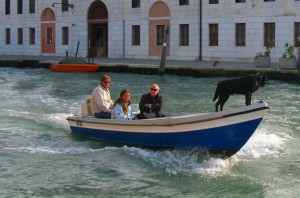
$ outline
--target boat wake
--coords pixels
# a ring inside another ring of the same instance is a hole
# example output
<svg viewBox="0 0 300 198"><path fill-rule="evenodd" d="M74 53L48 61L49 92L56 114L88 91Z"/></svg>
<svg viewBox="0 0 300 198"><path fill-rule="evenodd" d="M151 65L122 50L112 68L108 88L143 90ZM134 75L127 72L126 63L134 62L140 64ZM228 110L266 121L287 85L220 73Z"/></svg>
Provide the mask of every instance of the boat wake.
<svg viewBox="0 0 300 198"><path fill-rule="evenodd" d="M72 116L74 115L72 114L59 113L49 114L44 114L34 113L27 111L19 111L7 109L4 109L5 113L8 117L17 118L29 121L35 122L39 124L44 125L55 128L61 128L65 130L69 130L69 126L66 120L67 117Z"/></svg>
<svg viewBox="0 0 300 198"><path fill-rule="evenodd" d="M158 168L167 173L171 175L188 174L188 175L193 174L200 175L204 177L218 177L224 175L229 174L231 167L235 165L238 161L237 157L226 158L228 159L216 158L209 155L206 151L199 149L185 149L163 150L162 151L156 150L151 150L133 147L123 146L125 147L120 148L129 155L142 160L150 164L156 168Z"/></svg>
<svg viewBox="0 0 300 198"><path fill-rule="evenodd" d="M97 152L102 149L95 149L84 147L77 147L59 148L54 148L49 146L45 146L35 147L27 146L29 147L6 147L3 149L10 150L20 152L35 154L40 154L38 153L45 154L82 154L86 153Z"/></svg>
<svg viewBox="0 0 300 198"><path fill-rule="evenodd" d="M263 128L258 130L257 131L246 144L237 154L237 156L243 157L254 158L260 158L266 156L270 156L274 157L278 156L283 152L285 148L285 142L292 138L285 133L277 133L279 132L274 133L270 133L270 130L266 128Z"/></svg>

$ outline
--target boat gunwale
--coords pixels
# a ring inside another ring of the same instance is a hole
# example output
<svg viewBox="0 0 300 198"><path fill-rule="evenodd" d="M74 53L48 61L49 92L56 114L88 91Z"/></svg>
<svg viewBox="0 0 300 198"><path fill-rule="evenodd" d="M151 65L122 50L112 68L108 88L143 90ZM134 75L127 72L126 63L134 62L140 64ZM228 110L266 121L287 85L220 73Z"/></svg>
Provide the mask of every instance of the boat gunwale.
<svg viewBox="0 0 300 198"><path fill-rule="evenodd" d="M268 105L264 102L253 105L232 109L227 110L219 112L205 113L198 113L186 115L182 115L169 117L154 118L150 119L136 120L126 120L106 119L102 119L91 117L68 117L67 120L77 122L98 124L113 125L118 125L123 126L121 125L132 126L170 126L190 124L207 122L217 120L223 119L246 114L265 110L269 109ZM199 117L204 117L200 120Z"/></svg>

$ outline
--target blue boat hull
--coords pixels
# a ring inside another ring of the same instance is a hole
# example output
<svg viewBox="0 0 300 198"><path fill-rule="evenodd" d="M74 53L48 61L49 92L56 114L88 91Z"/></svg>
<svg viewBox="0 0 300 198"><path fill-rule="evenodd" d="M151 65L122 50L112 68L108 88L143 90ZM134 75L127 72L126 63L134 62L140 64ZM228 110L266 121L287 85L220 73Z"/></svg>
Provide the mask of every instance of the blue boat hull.
<svg viewBox="0 0 300 198"><path fill-rule="evenodd" d="M248 121L235 124L229 125L213 128L191 131L180 132L172 133L155 133L135 132L113 131L85 128L71 126L72 132L76 134L80 134L85 136L128 145L136 145L148 147L161 148L168 148L172 147L183 148L204 148L210 151L214 152L220 152L222 153L227 152L234 153L241 149L244 145L249 139L252 135L260 123L262 119L256 119L254 120Z"/></svg>

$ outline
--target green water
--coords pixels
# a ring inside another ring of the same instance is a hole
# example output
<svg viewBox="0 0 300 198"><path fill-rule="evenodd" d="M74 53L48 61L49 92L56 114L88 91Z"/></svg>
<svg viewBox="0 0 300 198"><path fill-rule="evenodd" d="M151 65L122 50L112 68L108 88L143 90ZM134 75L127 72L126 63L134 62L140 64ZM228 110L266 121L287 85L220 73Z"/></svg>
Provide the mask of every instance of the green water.
<svg viewBox="0 0 300 198"><path fill-rule="evenodd" d="M55 73L45 69L26 69L0 68L0 177L0 197L179 197L300 197L300 143L299 139L300 131L300 85L281 81L268 81L266 86L254 93L252 103L265 100L271 108L255 133L243 148L235 155L227 159L222 159L214 157L203 157L201 152L197 150L150 150L127 146L119 147L105 142L95 141L72 135L66 120L68 116L79 114L80 106L98 84L101 73ZM128 88L132 91L133 108L137 110L139 100L142 94L147 92L151 83L159 83L164 100L164 112L207 112L214 111L214 104L212 100L217 82L226 78L201 78L166 75L162 77L154 75L146 75L115 73L108 73L112 76L111 93L113 98L117 97L121 89ZM244 97L235 95L230 97L224 108L238 107L244 105Z"/></svg>

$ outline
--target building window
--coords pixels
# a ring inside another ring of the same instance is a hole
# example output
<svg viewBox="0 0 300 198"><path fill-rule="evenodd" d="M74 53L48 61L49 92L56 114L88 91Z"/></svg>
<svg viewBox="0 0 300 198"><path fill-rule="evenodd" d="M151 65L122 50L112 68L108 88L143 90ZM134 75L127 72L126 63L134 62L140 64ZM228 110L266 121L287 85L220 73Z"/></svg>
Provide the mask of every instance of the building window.
<svg viewBox="0 0 300 198"><path fill-rule="evenodd" d="M140 45L140 26L138 25L133 25L132 28L132 45Z"/></svg>
<svg viewBox="0 0 300 198"><path fill-rule="evenodd" d="M209 45L212 46L218 46L218 24L209 24Z"/></svg>
<svg viewBox="0 0 300 198"><path fill-rule="evenodd" d="M22 14L23 8L23 0L18 0L17 3L17 12L18 14Z"/></svg>
<svg viewBox="0 0 300 198"><path fill-rule="evenodd" d="M67 27L62 27L62 45L68 45L69 43L69 28Z"/></svg>
<svg viewBox="0 0 300 198"><path fill-rule="evenodd" d="M265 23L264 26L264 46L273 45L275 45L275 23Z"/></svg>
<svg viewBox="0 0 300 198"><path fill-rule="evenodd" d="M35 28L29 28L29 44L34 45L35 43Z"/></svg>
<svg viewBox="0 0 300 198"><path fill-rule="evenodd" d="M52 44L53 40L52 37L53 39L53 32L52 28L48 27L46 30L46 44Z"/></svg>
<svg viewBox="0 0 300 198"><path fill-rule="evenodd" d="M264 0L264 2L271 2L276 0Z"/></svg>
<svg viewBox="0 0 300 198"><path fill-rule="evenodd" d="M189 24L181 24L180 27L180 46L189 46Z"/></svg>
<svg viewBox="0 0 300 198"><path fill-rule="evenodd" d="M22 28L18 28L18 44L21 45L23 44L23 29Z"/></svg>
<svg viewBox="0 0 300 198"><path fill-rule="evenodd" d="M132 0L132 8L139 8L140 6L140 0Z"/></svg>
<svg viewBox="0 0 300 198"><path fill-rule="evenodd" d="M220 2L217 0L209 0L209 4L218 4Z"/></svg>
<svg viewBox="0 0 300 198"><path fill-rule="evenodd" d="M189 0L179 0L179 5L189 5Z"/></svg>
<svg viewBox="0 0 300 198"><path fill-rule="evenodd" d="M245 46L246 44L246 24L244 23L237 23L236 26L236 46Z"/></svg>
<svg viewBox="0 0 300 198"><path fill-rule="evenodd" d="M237 0L234 2L239 3L245 3L247 1L245 0Z"/></svg>
<svg viewBox="0 0 300 198"><path fill-rule="evenodd" d="M35 13L35 0L29 0L29 13Z"/></svg>
<svg viewBox="0 0 300 198"><path fill-rule="evenodd" d="M294 36L294 46L296 47L300 47L300 22L296 22L295 25L294 33L295 31Z"/></svg>
<svg viewBox="0 0 300 198"><path fill-rule="evenodd" d="M10 0L5 0L5 14L8 15L10 14Z"/></svg>
<svg viewBox="0 0 300 198"><path fill-rule="evenodd" d="M62 0L62 11L65 12L63 11L68 11L69 5L69 1L67 0Z"/></svg>
<svg viewBox="0 0 300 198"><path fill-rule="evenodd" d="M6 43L8 46L11 42L10 33L10 28L6 28L6 32L5 30L6 34Z"/></svg>
<svg viewBox="0 0 300 198"><path fill-rule="evenodd" d="M159 46L163 45L164 34L165 30L165 25L157 25L156 28L156 45Z"/></svg>

